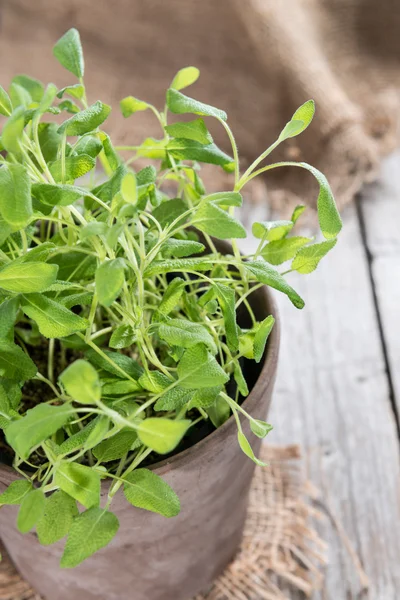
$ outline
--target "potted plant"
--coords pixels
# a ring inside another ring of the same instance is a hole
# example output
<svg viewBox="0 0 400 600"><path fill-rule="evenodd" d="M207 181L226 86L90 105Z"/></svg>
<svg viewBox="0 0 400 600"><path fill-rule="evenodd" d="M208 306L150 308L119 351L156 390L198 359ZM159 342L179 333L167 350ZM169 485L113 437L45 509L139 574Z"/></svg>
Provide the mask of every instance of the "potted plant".
<svg viewBox="0 0 400 600"><path fill-rule="evenodd" d="M196 81L200 72L192 66L179 71L167 92L164 111L132 96L120 101L123 117L149 109L159 122L162 136L131 147L116 148L102 128L111 108L99 101L88 106L84 81L84 61L78 32L72 28L55 44L54 55L78 80L60 90L23 75L15 77L8 92L0 87L0 113L6 117L1 134L0 201L0 528L7 549L22 573L47 600L136 598L186 600L209 584L233 556L240 541L249 486L260 443L272 428L265 419L276 371L278 340L276 309L267 286L284 293L298 309L305 304L283 276L291 270L309 274L334 245L342 225L328 183L321 173L305 163L260 164L278 144L301 133L312 120L315 105L309 100L297 110L276 141L242 174L237 149L225 112L195 100L180 91ZM260 240L255 254L241 257L236 240L247 235L235 212L242 203L241 189L258 174L286 164L308 169L319 182L318 215L324 242L290 234L304 207L297 207L290 220L254 223L253 235ZM212 163L232 173L233 190L207 195L199 175L199 163ZM232 157L221 151L214 143L203 117L213 117L226 131L232 147ZM133 165L138 157L158 162L135 171ZM175 186L173 198L165 193L165 183ZM291 260L284 274L275 267Z"/></svg>

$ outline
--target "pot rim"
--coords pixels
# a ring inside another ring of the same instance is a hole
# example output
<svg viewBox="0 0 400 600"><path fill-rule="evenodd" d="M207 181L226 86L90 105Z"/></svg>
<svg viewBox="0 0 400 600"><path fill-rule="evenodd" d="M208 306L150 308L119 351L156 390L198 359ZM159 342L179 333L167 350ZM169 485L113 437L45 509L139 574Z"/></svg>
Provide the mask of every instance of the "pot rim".
<svg viewBox="0 0 400 600"><path fill-rule="evenodd" d="M275 324L268 339L262 362L262 366L256 382L248 395L241 405L246 409L258 393L258 389L264 381L268 383L273 378L279 349L280 335L281 328L279 314L276 302L268 286L264 286L257 291L262 295L264 304L267 306L268 313L275 317ZM234 417L232 414L221 426L202 439L188 448L168 458L160 460L147 467L151 470L164 473L177 468L183 463L187 464L193 454L200 452L205 445L210 441L224 436L226 431L230 430L235 424ZM0 472L13 476L13 480L18 474L14 467L0 463ZM101 482L106 485L110 483L109 478Z"/></svg>

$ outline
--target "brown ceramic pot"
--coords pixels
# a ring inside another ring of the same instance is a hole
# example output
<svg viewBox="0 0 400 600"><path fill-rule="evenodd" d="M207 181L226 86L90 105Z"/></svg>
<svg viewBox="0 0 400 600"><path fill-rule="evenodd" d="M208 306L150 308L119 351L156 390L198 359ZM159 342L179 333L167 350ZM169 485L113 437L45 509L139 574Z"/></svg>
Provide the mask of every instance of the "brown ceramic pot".
<svg viewBox="0 0 400 600"><path fill-rule="evenodd" d="M208 587L234 557L240 543L245 517L249 489L255 465L239 448L235 421L232 416L224 425L190 448L153 466L154 471L165 479L179 495L182 508L180 515L170 519L130 506L121 492L114 498L112 509L120 520L120 529L111 544L74 569L60 569L59 564L63 543L45 547L39 544L35 532L23 535L16 530L15 521L18 507L4 506L0 511L0 535L12 559L24 578L47 600L187 600ZM253 417L265 419L270 403L276 373L279 342L279 324L278 320L269 339L262 365L254 365L248 375L249 385L255 384L243 405ZM271 313L277 316L277 309L267 289L261 288L251 295L251 304L257 318L262 319ZM12 469L3 465L0 469L0 493L17 476ZM262 441L254 436L245 419L243 428L257 455ZM106 499L108 484L103 482L102 499Z"/></svg>

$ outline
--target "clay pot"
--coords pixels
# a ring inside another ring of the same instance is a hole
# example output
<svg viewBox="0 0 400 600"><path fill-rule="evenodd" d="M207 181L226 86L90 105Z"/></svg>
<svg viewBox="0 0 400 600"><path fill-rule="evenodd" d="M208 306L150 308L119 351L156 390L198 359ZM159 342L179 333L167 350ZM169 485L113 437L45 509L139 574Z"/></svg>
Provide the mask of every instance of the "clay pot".
<svg viewBox="0 0 400 600"><path fill-rule="evenodd" d="M113 501L112 508L119 518L120 528L112 543L74 569L60 569L59 564L64 542L46 547L40 545L34 532L24 535L17 531L15 523L18 507L5 506L0 509L0 535L12 559L24 578L47 600L188 600L201 591L206 590L233 558L240 544L245 517L249 489L255 465L239 448L235 421L232 416L224 425L190 448L153 466L154 471L168 482L180 497L182 511L177 517L168 519L156 514L132 507L120 491ZM263 363L259 365L251 364L246 376L253 388L243 405L253 417L265 419L270 403L277 367L279 340L279 320L270 335ZM277 316L277 309L267 289L262 287L251 295L251 304L257 318L262 319L271 313ZM0 469L0 493L17 476L12 469L3 465ZM245 419L243 429L257 455L262 441L254 436ZM103 481L102 494L103 503L107 495L108 483Z"/></svg>

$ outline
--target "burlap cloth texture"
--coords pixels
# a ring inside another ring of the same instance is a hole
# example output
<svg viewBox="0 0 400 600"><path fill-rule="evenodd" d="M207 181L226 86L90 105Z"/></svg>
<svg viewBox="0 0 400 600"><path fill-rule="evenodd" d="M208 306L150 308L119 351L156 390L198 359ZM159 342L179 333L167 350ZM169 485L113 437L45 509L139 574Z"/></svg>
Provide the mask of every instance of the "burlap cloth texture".
<svg viewBox="0 0 400 600"><path fill-rule="evenodd" d="M79 27L84 43L90 99L116 102L129 93L163 106L165 90L175 72L183 66L194 64L202 70L201 79L188 92L201 100L227 110L244 163L255 157L273 141L296 107L309 98L315 98L318 113L312 128L274 153L273 158L304 160L321 169L328 177L340 206L349 201L365 181L374 176L382 156L398 144L398 121L400 98L400 3L396 0L237 0L68 0L3 0L1 7L0 51L1 55L0 80L4 87L16 72L23 72L60 84L71 81L52 57L51 48L57 38L70 26ZM315 198L315 183L310 175L298 169L279 169L268 174L269 197L275 206L288 207L300 199L312 203ZM152 114L141 113L127 122L121 118L116 107L108 127L119 141L140 139L151 134L160 135ZM216 142L229 150L224 131L219 125L209 122ZM214 167L211 184L217 188L225 184Z"/></svg>

